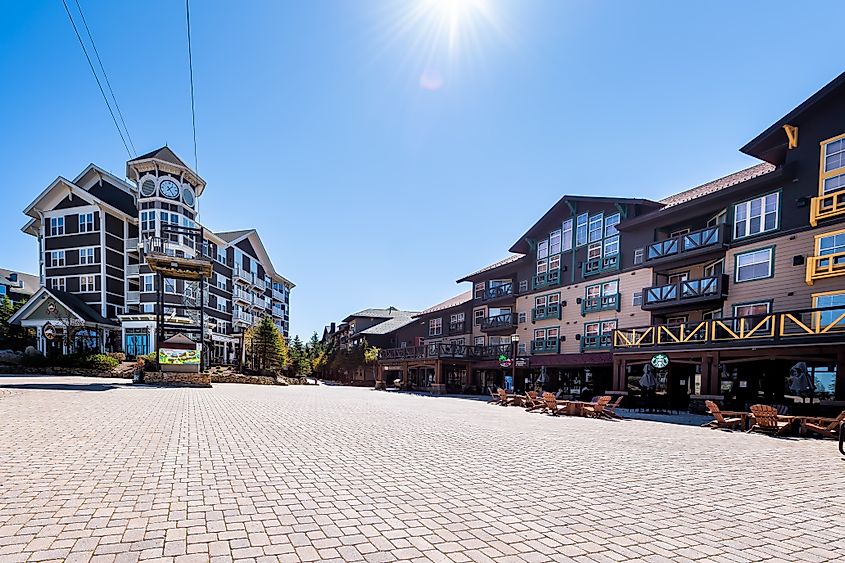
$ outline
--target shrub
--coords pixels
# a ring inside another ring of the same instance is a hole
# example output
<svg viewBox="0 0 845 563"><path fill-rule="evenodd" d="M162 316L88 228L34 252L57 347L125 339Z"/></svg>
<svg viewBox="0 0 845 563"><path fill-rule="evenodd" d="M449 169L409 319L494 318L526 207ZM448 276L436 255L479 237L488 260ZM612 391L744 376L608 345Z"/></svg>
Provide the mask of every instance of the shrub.
<svg viewBox="0 0 845 563"><path fill-rule="evenodd" d="M122 362L126 361L126 354L122 352L111 352L107 354L107 355L118 360L118 362Z"/></svg>
<svg viewBox="0 0 845 563"><path fill-rule="evenodd" d="M76 367L95 369L105 371L111 370L113 368L118 366L120 362L117 358L104 354L90 354L92 355L82 356L79 360L79 365Z"/></svg>

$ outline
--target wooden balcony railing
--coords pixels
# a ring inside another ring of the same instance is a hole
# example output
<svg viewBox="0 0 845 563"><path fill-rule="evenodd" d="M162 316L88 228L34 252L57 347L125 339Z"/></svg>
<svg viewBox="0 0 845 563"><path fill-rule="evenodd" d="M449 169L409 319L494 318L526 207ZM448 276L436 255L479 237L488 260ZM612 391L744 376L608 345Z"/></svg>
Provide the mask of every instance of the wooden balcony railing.
<svg viewBox="0 0 845 563"><path fill-rule="evenodd" d="M613 344L613 333L607 333L609 334L587 335L582 335L580 342L581 351L598 350L603 350L610 349Z"/></svg>
<svg viewBox="0 0 845 563"><path fill-rule="evenodd" d="M810 220L810 225L816 227L819 221L843 215L845 215L845 190L841 190L836 192L815 197L811 199Z"/></svg>
<svg viewBox="0 0 845 563"><path fill-rule="evenodd" d="M581 305L581 314L584 315L588 313L612 310L620 311L621 302L620 295L618 292L614 294L584 298Z"/></svg>
<svg viewBox="0 0 845 563"><path fill-rule="evenodd" d="M513 283L506 283L501 285L486 288L482 296L482 301L490 301L514 295L513 290Z"/></svg>
<svg viewBox="0 0 845 563"><path fill-rule="evenodd" d="M586 260L582 263L582 273L583 277L587 277L601 274L606 272L619 270L620 266L620 257L619 253L614 255Z"/></svg>
<svg viewBox="0 0 845 563"><path fill-rule="evenodd" d="M561 319L561 309L560 302L532 308L532 321L536 321L552 319Z"/></svg>
<svg viewBox="0 0 845 563"><path fill-rule="evenodd" d="M449 335L463 334L467 332L466 327L466 322L464 321L457 322L451 323L450 322L448 330Z"/></svg>
<svg viewBox="0 0 845 563"><path fill-rule="evenodd" d="M531 341L531 350L532 354L547 353L559 353L560 345L560 340L556 337L551 339L536 339Z"/></svg>
<svg viewBox="0 0 845 563"><path fill-rule="evenodd" d="M829 307L780 312L754 316L716 319L672 325L655 325L618 329L613 332L613 347L617 350L679 348L699 348L703 346L720 347L735 347L786 344L805 344L841 342L845 336L845 307Z"/></svg>
<svg viewBox="0 0 845 563"><path fill-rule="evenodd" d="M727 248L728 226L723 224L694 231L650 244L645 248L645 262L649 264L661 262L684 256L698 255Z"/></svg>
<svg viewBox="0 0 845 563"><path fill-rule="evenodd" d="M490 317L486 317L482 319L481 330L486 331L508 329L515 326L516 315L513 313L506 313Z"/></svg>
<svg viewBox="0 0 845 563"><path fill-rule="evenodd" d="M724 274L716 276L680 281L675 283L651 287L643 289L643 296L642 309L651 310L688 304L692 304L724 299L727 295L728 283L728 274Z"/></svg>
<svg viewBox="0 0 845 563"><path fill-rule="evenodd" d="M441 342L418 346L383 349L379 351L379 361L432 359L453 358L458 359L471 359L480 360L497 358L502 355L510 357L513 346L509 344L499 345L468 345L446 342Z"/></svg>
<svg viewBox="0 0 845 563"><path fill-rule="evenodd" d="M817 280L841 276L845 274L845 252L841 252L818 256L811 256L807 258L806 281L807 285L812 285Z"/></svg>
<svg viewBox="0 0 845 563"><path fill-rule="evenodd" d="M560 269L554 269L541 274L535 275L532 280L532 288L536 290L559 285L561 282L561 273Z"/></svg>

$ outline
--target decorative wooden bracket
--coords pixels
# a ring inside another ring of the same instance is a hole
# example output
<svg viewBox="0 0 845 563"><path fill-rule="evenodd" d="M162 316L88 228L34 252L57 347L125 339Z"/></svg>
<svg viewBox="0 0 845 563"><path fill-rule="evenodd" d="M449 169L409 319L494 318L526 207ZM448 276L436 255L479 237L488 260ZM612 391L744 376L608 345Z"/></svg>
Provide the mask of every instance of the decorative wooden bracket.
<svg viewBox="0 0 845 563"><path fill-rule="evenodd" d="M798 144L798 127L796 126L786 124L782 126L788 138L788 149L792 149L797 148Z"/></svg>

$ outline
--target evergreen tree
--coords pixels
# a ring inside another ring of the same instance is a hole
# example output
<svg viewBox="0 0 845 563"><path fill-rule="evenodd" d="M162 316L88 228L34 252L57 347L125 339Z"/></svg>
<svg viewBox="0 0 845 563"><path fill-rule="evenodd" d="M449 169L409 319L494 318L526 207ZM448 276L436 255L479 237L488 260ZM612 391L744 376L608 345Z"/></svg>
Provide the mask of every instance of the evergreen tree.
<svg viewBox="0 0 845 563"><path fill-rule="evenodd" d="M5 295L0 300L0 349L5 349L22 350L28 346L36 344L32 329L25 328L19 325L12 325L7 321L23 306L24 302L12 303L7 294Z"/></svg>
<svg viewBox="0 0 845 563"><path fill-rule="evenodd" d="M282 334L269 316L264 316L260 322L249 328L245 336L248 346L249 355L254 369L276 371L284 369L290 361L290 354Z"/></svg>
<svg viewBox="0 0 845 563"><path fill-rule="evenodd" d="M311 370L306 348L299 336L297 334L293 340L290 347L291 369L295 375L305 376L310 374Z"/></svg>

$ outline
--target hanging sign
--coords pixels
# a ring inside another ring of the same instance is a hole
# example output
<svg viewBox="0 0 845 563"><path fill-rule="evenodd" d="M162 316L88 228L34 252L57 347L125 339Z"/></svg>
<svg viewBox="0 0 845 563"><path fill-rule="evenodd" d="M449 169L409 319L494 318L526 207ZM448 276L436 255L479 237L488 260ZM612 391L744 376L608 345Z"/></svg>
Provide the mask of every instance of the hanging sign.
<svg viewBox="0 0 845 563"><path fill-rule="evenodd" d="M505 355L501 354L498 358L499 363L502 368L508 368L512 366L513 361Z"/></svg>
<svg viewBox="0 0 845 563"><path fill-rule="evenodd" d="M42 328L42 332L45 338L52 340L56 334L55 329L50 323L46 323Z"/></svg>
<svg viewBox="0 0 845 563"><path fill-rule="evenodd" d="M658 369L662 369L666 368L669 364L669 359L668 355L660 353L661 354L656 354L652 356L651 361L651 365Z"/></svg>

